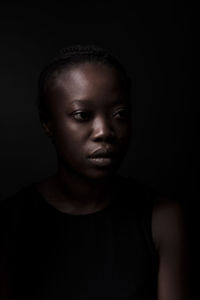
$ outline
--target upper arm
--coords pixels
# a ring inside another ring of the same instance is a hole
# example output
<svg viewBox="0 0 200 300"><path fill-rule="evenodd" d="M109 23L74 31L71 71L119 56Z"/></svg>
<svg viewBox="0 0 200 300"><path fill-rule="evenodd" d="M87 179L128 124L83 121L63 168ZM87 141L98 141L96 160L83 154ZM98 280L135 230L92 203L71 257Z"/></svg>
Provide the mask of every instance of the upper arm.
<svg viewBox="0 0 200 300"><path fill-rule="evenodd" d="M189 258L187 233L185 220L182 206L179 203L166 200L164 200L155 205L152 218L152 227L153 237L158 251L159 257L158 284L158 300L189 300L189 279L188 258Z"/></svg>

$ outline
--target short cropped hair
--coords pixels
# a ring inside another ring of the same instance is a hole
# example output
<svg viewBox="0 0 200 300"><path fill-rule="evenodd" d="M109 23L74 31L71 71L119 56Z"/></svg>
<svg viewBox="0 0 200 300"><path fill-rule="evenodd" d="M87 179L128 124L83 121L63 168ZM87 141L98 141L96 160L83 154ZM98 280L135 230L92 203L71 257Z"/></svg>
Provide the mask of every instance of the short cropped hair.
<svg viewBox="0 0 200 300"><path fill-rule="evenodd" d="M72 45L61 49L56 56L49 64L44 67L40 74L39 78L39 82L37 102L37 107L39 112L40 120L47 121L49 117L48 103L46 94L47 86L49 80L55 77L58 72L63 70L71 66L77 66L85 62L99 62L108 66L114 69L119 73L124 84L125 93L127 93L127 96L130 97L131 91L131 80L122 64L118 60L118 59L111 54L105 49L98 46L94 44L82 45L78 44L76 45Z"/></svg>

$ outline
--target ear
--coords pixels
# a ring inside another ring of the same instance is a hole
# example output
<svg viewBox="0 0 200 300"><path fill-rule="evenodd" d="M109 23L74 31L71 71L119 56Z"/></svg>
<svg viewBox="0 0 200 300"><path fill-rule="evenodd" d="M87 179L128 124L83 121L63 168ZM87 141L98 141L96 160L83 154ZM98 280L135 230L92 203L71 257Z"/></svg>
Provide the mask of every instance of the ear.
<svg viewBox="0 0 200 300"><path fill-rule="evenodd" d="M45 133L48 137L53 137L52 125L50 120L44 120L40 115L40 122L43 129Z"/></svg>
<svg viewBox="0 0 200 300"><path fill-rule="evenodd" d="M45 123L47 122L42 121L41 124L43 129L45 133L48 137L52 137L53 135L50 124Z"/></svg>

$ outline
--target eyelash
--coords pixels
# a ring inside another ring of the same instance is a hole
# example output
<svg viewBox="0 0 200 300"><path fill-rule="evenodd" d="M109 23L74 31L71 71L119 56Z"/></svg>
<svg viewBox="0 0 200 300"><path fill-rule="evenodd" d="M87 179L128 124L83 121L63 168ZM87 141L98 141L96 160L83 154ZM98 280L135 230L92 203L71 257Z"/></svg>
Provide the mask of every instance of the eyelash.
<svg viewBox="0 0 200 300"><path fill-rule="evenodd" d="M87 120L85 120L77 118L75 117L79 115L80 116L82 114L87 113L85 114L89 115L89 113L84 111L80 111L80 112L73 113L73 115L74 119L79 121L82 122L88 121L89 117L88 115Z"/></svg>
<svg viewBox="0 0 200 300"><path fill-rule="evenodd" d="M91 115L89 112L85 111L78 111L80 112L76 112L71 115L74 117L75 121L76 120L80 122L87 122L89 119ZM113 115L116 115L120 113L125 112L125 117L120 117L117 119L127 119L128 113L127 109L124 109L120 110ZM86 119L77 118L76 116L80 116L81 114L85 114L83 113L87 114L87 115Z"/></svg>

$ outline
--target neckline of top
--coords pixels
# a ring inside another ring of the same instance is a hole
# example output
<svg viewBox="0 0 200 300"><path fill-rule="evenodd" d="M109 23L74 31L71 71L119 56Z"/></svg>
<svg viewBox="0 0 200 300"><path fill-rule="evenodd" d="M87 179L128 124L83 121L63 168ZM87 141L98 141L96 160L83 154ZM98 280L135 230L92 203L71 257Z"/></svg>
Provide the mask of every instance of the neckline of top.
<svg viewBox="0 0 200 300"><path fill-rule="evenodd" d="M82 218L91 217L104 214L105 213L110 210L113 206L113 201L112 201L102 209L96 211L91 213L81 214L73 214L68 212L64 212L60 210L54 206L49 203L36 187L35 183L32 183L30 187L31 187L35 194L37 194L44 205L53 212L55 212L61 216L67 216L73 218Z"/></svg>

